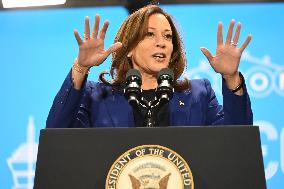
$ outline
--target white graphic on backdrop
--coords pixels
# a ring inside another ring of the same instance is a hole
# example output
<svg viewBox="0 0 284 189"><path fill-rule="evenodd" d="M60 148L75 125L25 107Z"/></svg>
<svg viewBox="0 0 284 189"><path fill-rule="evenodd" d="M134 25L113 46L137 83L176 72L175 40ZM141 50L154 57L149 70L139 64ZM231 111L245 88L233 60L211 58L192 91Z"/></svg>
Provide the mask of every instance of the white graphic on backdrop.
<svg viewBox="0 0 284 189"><path fill-rule="evenodd" d="M284 96L284 66L280 64L272 63L270 56L267 55L262 58L258 58L253 56L247 51L245 51L242 56L242 60L250 63L255 64L252 68L248 69L244 74L246 78L249 92L251 96L262 98L266 97L272 93L272 91L276 92L279 96Z"/></svg>
<svg viewBox="0 0 284 189"><path fill-rule="evenodd" d="M254 125L258 125L261 133L263 133L266 137L268 141L277 141L278 139L278 134L276 129L273 124L267 121L261 120L259 120L254 122ZM266 164L265 171L265 176L267 180L272 178L276 173L278 169L279 165L279 162L276 160L271 160ZM268 157L269 152L268 145L264 144L262 144L262 152L264 159L267 155Z"/></svg>
<svg viewBox="0 0 284 189"><path fill-rule="evenodd" d="M262 150L263 158L268 160L265 164L265 175L267 180L268 180L274 177L277 173L278 172L282 171L283 175L284 173L284 126L279 132L275 126L271 122L264 120L256 120L258 121L254 121L254 125L255 125L259 126L260 132L262 135ZM271 143L278 143L279 141L279 148L280 154L279 158L277 155L279 155L273 152L278 151L277 147L275 148L276 145L271 145Z"/></svg>
<svg viewBox="0 0 284 189"><path fill-rule="evenodd" d="M35 130L34 121L32 117L29 117L29 119L27 129L27 141L24 143L20 144L20 145L12 154L7 160L8 165L12 174L13 180L13 185L12 189L32 189L33 187L34 179L34 175L36 159L37 155L38 145L35 141Z"/></svg>
<svg viewBox="0 0 284 189"><path fill-rule="evenodd" d="M258 58L253 56L246 50L243 54L241 61L248 62L254 65L250 68L246 69L246 71L241 71L244 75L246 82L247 88L251 97L264 98L271 94L273 91L280 96L284 96L284 66L271 62L271 58L267 55L262 58ZM212 82L212 86L218 95L221 95L221 79L219 75L215 73L206 59L202 59L199 63L198 67L193 68L188 70L185 74L185 76L191 79L195 79L206 78Z"/></svg>

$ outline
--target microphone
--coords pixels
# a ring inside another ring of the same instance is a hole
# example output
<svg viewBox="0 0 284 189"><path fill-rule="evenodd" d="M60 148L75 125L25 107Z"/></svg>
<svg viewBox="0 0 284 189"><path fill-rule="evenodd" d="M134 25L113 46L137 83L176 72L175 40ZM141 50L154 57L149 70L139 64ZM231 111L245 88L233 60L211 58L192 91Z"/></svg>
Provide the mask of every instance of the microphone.
<svg viewBox="0 0 284 189"><path fill-rule="evenodd" d="M165 103L169 101L172 97L174 92L173 83L174 78L174 74L172 70L168 68L163 68L158 74L157 78L158 84L158 88L157 86L156 93L157 97L161 103Z"/></svg>
<svg viewBox="0 0 284 189"><path fill-rule="evenodd" d="M128 101L132 106L137 106L139 105L139 101L141 98L141 86L142 82L141 78L142 78L141 74L138 70L134 69L131 69L127 72L126 77L126 86L124 90L124 95Z"/></svg>

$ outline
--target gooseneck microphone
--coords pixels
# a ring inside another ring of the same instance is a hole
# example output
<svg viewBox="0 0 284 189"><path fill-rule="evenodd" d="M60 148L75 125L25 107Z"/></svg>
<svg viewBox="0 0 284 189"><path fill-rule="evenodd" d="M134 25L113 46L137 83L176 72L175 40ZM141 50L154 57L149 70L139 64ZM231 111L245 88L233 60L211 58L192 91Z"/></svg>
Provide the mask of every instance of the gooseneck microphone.
<svg viewBox="0 0 284 189"><path fill-rule="evenodd" d="M126 86L124 90L124 94L130 105L138 106L141 98L141 90L142 78L141 74L138 70L134 69L131 69L127 72L126 77Z"/></svg>
<svg viewBox="0 0 284 189"><path fill-rule="evenodd" d="M145 121L144 123L146 127L152 127L156 126L157 114L162 106L170 101L173 95L174 91L173 84L174 78L174 74L172 70L168 68L163 68L158 74L157 78L158 86L155 92L155 97L152 101L147 101L142 95L141 84L142 86L142 77L139 71L135 69L131 69L127 72L126 77L126 85L124 91L124 95L128 101L131 106L136 110L145 116ZM145 113L142 112L147 112Z"/></svg>
<svg viewBox="0 0 284 189"><path fill-rule="evenodd" d="M173 85L174 77L174 73L171 69L167 68L163 68L158 74L157 78L158 86L156 90L156 95L159 102L163 104L169 102L171 99L173 95L174 91Z"/></svg>

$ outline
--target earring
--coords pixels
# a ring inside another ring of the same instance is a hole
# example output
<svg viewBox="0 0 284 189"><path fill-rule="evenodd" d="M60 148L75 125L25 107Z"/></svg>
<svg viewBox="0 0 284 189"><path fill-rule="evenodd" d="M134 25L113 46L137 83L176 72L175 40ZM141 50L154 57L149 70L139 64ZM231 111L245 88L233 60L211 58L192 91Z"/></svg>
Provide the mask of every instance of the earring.
<svg viewBox="0 0 284 189"><path fill-rule="evenodd" d="M129 53L127 56L127 58L128 64L132 67L133 67L132 62L132 57Z"/></svg>

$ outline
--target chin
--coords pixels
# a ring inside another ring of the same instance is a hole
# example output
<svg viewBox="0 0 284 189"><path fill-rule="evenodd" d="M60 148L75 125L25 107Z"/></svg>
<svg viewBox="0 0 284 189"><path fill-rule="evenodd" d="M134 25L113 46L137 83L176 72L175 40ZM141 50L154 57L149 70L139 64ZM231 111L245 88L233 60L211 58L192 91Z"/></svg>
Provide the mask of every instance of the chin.
<svg viewBox="0 0 284 189"><path fill-rule="evenodd" d="M158 72L157 73L164 68L168 68L168 65L160 65L158 66L154 66L154 69L152 69L156 71L154 72Z"/></svg>
<svg viewBox="0 0 284 189"><path fill-rule="evenodd" d="M151 70L155 72L159 72L160 70L164 68L168 68L169 64L167 63L158 63L156 62L152 64L151 69Z"/></svg>

